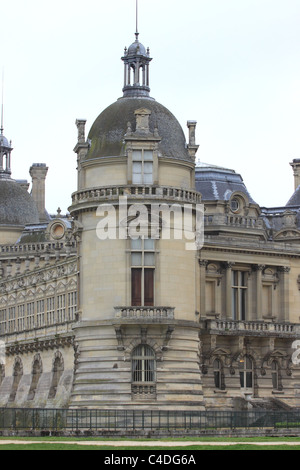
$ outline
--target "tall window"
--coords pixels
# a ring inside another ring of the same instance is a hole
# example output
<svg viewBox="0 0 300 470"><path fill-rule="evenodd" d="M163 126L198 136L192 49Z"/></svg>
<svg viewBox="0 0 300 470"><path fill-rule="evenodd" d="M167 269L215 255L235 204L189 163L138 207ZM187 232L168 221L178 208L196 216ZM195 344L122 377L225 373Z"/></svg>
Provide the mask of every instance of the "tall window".
<svg viewBox="0 0 300 470"><path fill-rule="evenodd" d="M37 301L37 326L40 327L44 326L45 318L45 300L43 299Z"/></svg>
<svg viewBox="0 0 300 470"><path fill-rule="evenodd" d="M23 331L25 328L25 305L23 304L19 305L18 304L17 311L18 309L17 327L18 331Z"/></svg>
<svg viewBox="0 0 300 470"><path fill-rule="evenodd" d="M273 390L281 390L282 388L280 385L279 368L278 363L277 361L273 361L271 366L272 372L272 382Z"/></svg>
<svg viewBox="0 0 300 470"><path fill-rule="evenodd" d="M232 316L233 320L246 320L246 309L247 287L247 272L243 271L233 271L232 274Z"/></svg>
<svg viewBox="0 0 300 470"><path fill-rule="evenodd" d="M215 388L218 389L224 389L224 387L222 377L222 364L220 360L216 358L213 364L214 374L214 380Z"/></svg>
<svg viewBox="0 0 300 470"><path fill-rule="evenodd" d="M27 328L29 329L33 329L34 327L34 315L35 311L34 306L34 302L31 302L27 303Z"/></svg>
<svg viewBox="0 0 300 470"><path fill-rule="evenodd" d="M131 306L154 306L154 283L155 261L155 239L148 239L140 238L135 240L131 240Z"/></svg>
<svg viewBox="0 0 300 470"><path fill-rule="evenodd" d="M11 333L15 331L16 327L16 307L10 307L8 310L8 332Z"/></svg>
<svg viewBox="0 0 300 470"><path fill-rule="evenodd" d="M134 350L132 354L132 382L135 383L155 382L155 354L152 348L146 345L138 345Z"/></svg>
<svg viewBox="0 0 300 470"><path fill-rule="evenodd" d="M5 334L6 332L6 309L2 309L1 311L0 309L0 334Z"/></svg>
<svg viewBox="0 0 300 470"><path fill-rule="evenodd" d="M55 322L55 297L50 297L46 299L47 307L47 325L53 325Z"/></svg>
<svg viewBox="0 0 300 470"><path fill-rule="evenodd" d="M132 154L132 184L153 184L153 152L148 150L134 150Z"/></svg>
<svg viewBox="0 0 300 470"><path fill-rule="evenodd" d="M68 320L74 320L77 307L77 292L76 291L68 293Z"/></svg>
<svg viewBox="0 0 300 470"><path fill-rule="evenodd" d="M58 323L61 323L65 321L66 319L66 295L64 294L60 295L58 295L57 300L57 319Z"/></svg>
<svg viewBox="0 0 300 470"><path fill-rule="evenodd" d="M252 389L253 385L253 363L251 359L247 356L245 356L240 362L239 366L240 372L240 380L241 388L244 389Z"/></svg>

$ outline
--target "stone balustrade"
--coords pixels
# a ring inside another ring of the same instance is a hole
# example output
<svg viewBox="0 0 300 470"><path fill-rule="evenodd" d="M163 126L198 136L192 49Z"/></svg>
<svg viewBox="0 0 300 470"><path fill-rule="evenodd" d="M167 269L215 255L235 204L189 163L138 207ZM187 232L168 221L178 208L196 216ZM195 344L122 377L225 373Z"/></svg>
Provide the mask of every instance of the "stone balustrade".
<svg viewBox="0 0 300 470"><path fill-rule="evenodd" d="M165 319L174 319L174 312L175 308L171 307L144 307L140 306L136 307L131 306L129 307L115 307L116 313L116 318L129 319L137 320L140 319L160 320Z"/></svg>
<svg viewBox="0 0 300 470"><path fill-rule="evenodd" d="M210 215L205 215L204 220L205 226L209 226L222 225L229 226L237 228L245 228L250 229L248 228L257 229L263 227L263 221L254 217L250 217L237 215L215 214Z"/></svg>
<svg viewBox="0 0 300 470"><path fill-rule="evenodd" d="M255 334L269 334L273 333L282 335L299 336L300 338L300 325L291 323L258 321L237 321L225 319L210 319L205 321L205 329L209 330L213 330L220 333L232 334L236 333Z"/></svg>
<svg viewBox="0 0 300 470"><path fill-rule="evenodd" d="M72 198L72 205L76 205L82 203L86 203L103 202L109 200L115 200L121 197L127 196L130 199L137 199L144 198L148 199L167 200L191 203L201 203L201 196L198 192L187 189L152 185L122 185L118 186L110 186L98 188L91 188L73 193Z"/></svg>

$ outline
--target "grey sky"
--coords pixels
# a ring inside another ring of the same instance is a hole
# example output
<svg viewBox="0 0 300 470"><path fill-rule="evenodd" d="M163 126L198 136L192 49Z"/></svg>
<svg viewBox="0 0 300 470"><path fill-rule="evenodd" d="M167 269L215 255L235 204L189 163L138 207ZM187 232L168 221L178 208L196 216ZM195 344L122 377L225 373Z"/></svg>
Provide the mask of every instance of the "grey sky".
<svg viewBox="0 0 300 470"><path fill-rule="evenodd" d="M197 120L197 142L200 146L198 157L204 162L232 168L241 173L253 198L262 206L284 205L293 192L293 177L289 162L294 158L300 158L300 0L140 0L139 15L140 41L149 49L153 59L150 69L151 96L171 110L186 131L186 120ZM72 192L76 190L76 157L73 151L77 135L75 118L87 118L87 132L101 111L122 95L123 77L123 65L120 59L125 47L134 42L135 22L135 0L64 0L48 2L37 0L2 0L0 39L1 48L0 65L5 68L4 101L4 135L13 141L13 178L29 178L28 169L32 163L43 162L50 166L47 181L47 208L53 214L59 205L66 212Z"/></svg>

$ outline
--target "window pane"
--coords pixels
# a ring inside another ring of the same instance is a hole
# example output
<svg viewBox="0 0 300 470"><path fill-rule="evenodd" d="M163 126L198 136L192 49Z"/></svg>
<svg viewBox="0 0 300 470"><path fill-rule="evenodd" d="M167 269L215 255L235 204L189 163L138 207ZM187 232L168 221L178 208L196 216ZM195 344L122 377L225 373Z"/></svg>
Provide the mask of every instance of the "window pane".
<svg viewBox="0 0 300 470"><path fill-rule="evenodd" d="M145 162L144 165L144 174L152 174L153 166L152 162Z"/></svg>
<svg viewBox="0 0 300 470"><path fill-rule="evenodd" d="M232 316L233 320L237 320L238 318L238 289L234 288L232 290Z"/></svg>
<svg viewBox="0 0 300 470"><path fill-rule="evenodd" d="M151 151L145 150L144 153L144 161L153 161L153 152Z"/></svg>
<svg viewBox="0 0 300 470"><path fill-rule="evenodd" d="M252 388L252 372L246 372L246 388Z"/></svg>
<svg viewBox="0 0 300 470"><path fill-rule="evenodd" d="M144 249L147 250L154 250L155 246L155 240L150 238L146 238L148 239L144 239Z"/></svg>
<svg viewBox="0 0 300 470"><path fill-rule="evenodd" d="M142 248L142 239L140 238L136 238L138 239L131 239L131 249L134 250L141 250Z"/></svg>
<svg viewBox="0 0 300 470"><path fill-rule="evenodd" d="M144 255L144 265L147 266L154 266L155 262L155 258L154 253L147 253L147 251Z"/></svg>
<svg viewBox="0 0 300 470"><path fill-rule="evenodd" d="M244 372L240 372L240 382L241 388L244 388Z"/></svg>
<svg viewBox="0 0 300 470"><path fill-rule="evenodd" d="M142 255L141 253L137 253L133 252L131 255L131 265L134 266L142 266Z"/></svg>
<svg viewBox="0 0 300 470"><path fill-rule="evenodd" d="M132 300L132 306L141 306L141 285L142 273L142 269L138 269L134 268L136 269L132 269L131 284L131 290L132 296L131 294Z"/></svg>
<svg viewBox="0 0 300 470"><path fill-rule="evenodd" d="M140 150L134 150L132 156L133 161L142 161L142 151Z"/></svg>
<svg viewBox="0 0 300 470"><path fill-rule="evenodd" d="M249 369L253 370L252 369L252 362L250 358L248 357L246 357L246 369L250 370Z"/></svg>
<svg viewBox="0 0 300 470"><path fill-rule="evenodd" d="M142 164L138 162L133 162L132 173L132 182L135 184L141 184L142 182Z"/></svg>
<svg viewBox="0 0 300 470"><path fill-rule="evenodd" d="M147 184L153 184L153 179L152 174L144 174L144 183Z"/></svg>
<svg viewBox="0 0 300 470"><path fill-rule="evenodd" d="M152 269L145 269L144 272L144 305L147 306L153 306L154 304L154 270Z"/></svg>
<svg viewBox="0 0 300 470"><path fill-rule="evenodd" d="M244 289L240 289L240 318L241 320L245 320L246 318L246 290Z"/></svg>
<svg viewBox="0 0 300 470"><path fill-rule="evenodd" d="M215 388L219 389L220 387L220 372L216 371L215 370L214 375Z"/></svg>
<svg viewBox="0 0 300 470"><path fill-rule="evenodd" d="M277 372L273 373L272 374L272 383L273 389L276 389L277 391L278 387L278 377Z"/></svg>
<svg viewBox="0 0 300 470"><path fill-rule="evenodd" d="M241 286L246 286L247 273L242 271L241 274Z"/></svg>

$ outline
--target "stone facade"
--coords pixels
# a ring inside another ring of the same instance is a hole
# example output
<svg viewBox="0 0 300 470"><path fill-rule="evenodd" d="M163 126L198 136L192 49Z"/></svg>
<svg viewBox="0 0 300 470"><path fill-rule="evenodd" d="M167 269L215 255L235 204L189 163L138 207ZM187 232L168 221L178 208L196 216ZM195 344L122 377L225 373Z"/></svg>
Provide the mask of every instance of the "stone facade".
<svg viewBox="0 0 300 470"><path fill-rule="evenodd" d="M150 97L149 76L150 52L138 41L138 33L135 41L124 54L124 96L100 114L86 138L85 120L77 120L78 139L74 150L77 156L78 182L67 216L50 216L45 209L45 181L47 170L46 164L34 164L29 171L33 179L32 194L28 195L26 183L12 181L10 167L0 173L0 194L12 193L11 205L0 221L0 335L1 344L0 407L69 407L127 409L197 410L214 409L248 409L252 407L300 407L300 367L292 361L293 343L300 338L299 304L300 290L300 204L275 208L262 208L252 199L240 176L232 170L196 162L195 121L188 121L188 143L176 118L165 108ZM188 250L196 231L199 207L204 211L201 245ZM26 212L30 206L35 217L23 223L19 192L25 191ZM3 135L1 143L2 158L12 150ZM14 194L18 197L15 210L20 216L16 227L14 223ZM182 237L182 223L188 214L190 224ZM132 237L131 228L140 233L139 237ZM292 166L298 176L296 159Z"/></svg>

